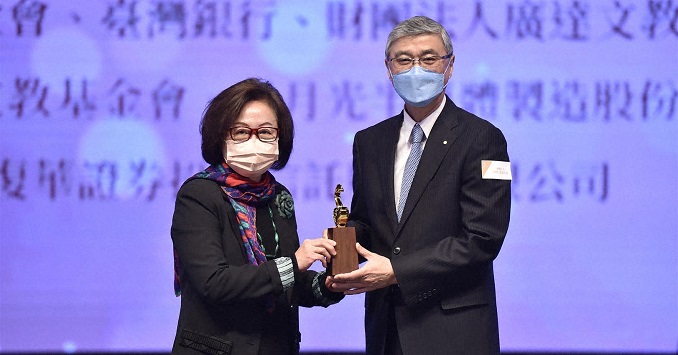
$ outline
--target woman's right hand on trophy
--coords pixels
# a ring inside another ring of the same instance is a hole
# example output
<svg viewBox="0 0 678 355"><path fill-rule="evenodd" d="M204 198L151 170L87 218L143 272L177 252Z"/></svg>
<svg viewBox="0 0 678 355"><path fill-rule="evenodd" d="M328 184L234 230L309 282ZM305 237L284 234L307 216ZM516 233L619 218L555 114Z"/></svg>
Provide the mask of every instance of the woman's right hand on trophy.
<svg viewBox="0 0 678 355"><path fill-rule="evenodd" d="M320 261L325 268L327 264L336 253L335 248L336 242L327 238L323 237L324 238L310 239L305 239L301 245L295 253L295 259L296 257L298 267L300 271L305 271L316 261Z"/></svg>

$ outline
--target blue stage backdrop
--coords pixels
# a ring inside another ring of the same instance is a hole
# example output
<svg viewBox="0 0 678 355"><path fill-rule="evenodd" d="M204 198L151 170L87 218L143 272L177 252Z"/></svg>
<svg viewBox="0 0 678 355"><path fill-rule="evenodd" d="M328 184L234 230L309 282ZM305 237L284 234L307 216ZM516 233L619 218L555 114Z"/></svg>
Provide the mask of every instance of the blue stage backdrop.
<svg viewBox="0 0 678 355"><path fill-rule="evenodd" d="M492 122L506 133L513 170L513 206L509 234L495 264L502 349L508 351L676 351L678 336L678 1L640 0L390 1L104 0L98 1L2 0L0 7L0 199L1 203L0 284L0 351L169 351L173 340L180 302L173 294L172 247L169 233L176 191L186 178L205 167L200 154L199 120L207 102L221 90L247 77L263 77L279 88L293 112L296 128L295 147L289 165L275 176L290 188L295 200L301 238L318 238L324 228L332 226L333 190L337 182L346 186L345 202L351 198L351 146L354 133L402 110L402 102L391 87L384 64L385 37L397 22L423 13L443 23L453 38L456 62L447 92L458 105ZM334 307L301 310L302 350L364 350L363 296L350 296Z"/></svg>

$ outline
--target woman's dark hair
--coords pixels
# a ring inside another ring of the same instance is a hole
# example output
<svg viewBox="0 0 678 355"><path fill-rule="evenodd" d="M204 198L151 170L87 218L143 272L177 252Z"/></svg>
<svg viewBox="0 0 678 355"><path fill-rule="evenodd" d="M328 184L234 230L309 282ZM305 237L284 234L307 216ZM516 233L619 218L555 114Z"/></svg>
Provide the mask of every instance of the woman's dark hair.
<svg viewBox="0 0 678 355"><path fill-rule="evenodd" d="M272 108L276 115L278 127L279 158L270 168L277 170L282 169L288 162L293 146L294 130L292 116L279 91L266 80L254 78L249 78L231 86L220 93L210 101L205 109L200 125L200 131L202 138L201 150L203 158L208 164L213 165L221 164L224 160L223 155L223 150L228 132L240 115L244 106L253 101L264 101Z"/></svg>

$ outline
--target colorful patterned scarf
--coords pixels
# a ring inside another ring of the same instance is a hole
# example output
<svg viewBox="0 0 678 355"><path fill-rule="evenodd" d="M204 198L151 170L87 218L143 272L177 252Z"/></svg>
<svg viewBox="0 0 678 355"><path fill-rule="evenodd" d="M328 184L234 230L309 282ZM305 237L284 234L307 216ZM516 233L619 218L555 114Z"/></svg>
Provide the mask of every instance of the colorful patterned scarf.
<svg viewBox="0 0 678 355"><path fill-rule="evenodd" d="M248 180L237 174L224 163L221 165L213 165L189 178L187 182L194 179L207 179L217 182L227 196L236 213L236 219L239 225L242 240L245 247L249 264L256 265L266 262L266 257L258 240L256 229L256 206L268 203L274 195L276 182L272 174L266 172L259 183ZM179 277L181 265L175 250L174 255L174 285L176 297L181 295L181 282Z"/></svg>

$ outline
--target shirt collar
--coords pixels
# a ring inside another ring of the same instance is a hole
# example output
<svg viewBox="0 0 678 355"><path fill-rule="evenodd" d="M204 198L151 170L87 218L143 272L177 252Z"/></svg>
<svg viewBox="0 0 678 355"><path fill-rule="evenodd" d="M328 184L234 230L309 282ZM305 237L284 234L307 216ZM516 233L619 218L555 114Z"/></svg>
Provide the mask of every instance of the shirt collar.
<svg viewBox="0 0 678 355"><path fill-rule="evenodd" d="M437 119L444 108L445 104L447 100L445 98L438 107L432 112L422 120L418 122L424 132L426 138L428 138L433 127ZM401 131L407 132L408 136L414 126L417 122L408 114L407 110L403 109L404 117L403 123Z"/></svg>

